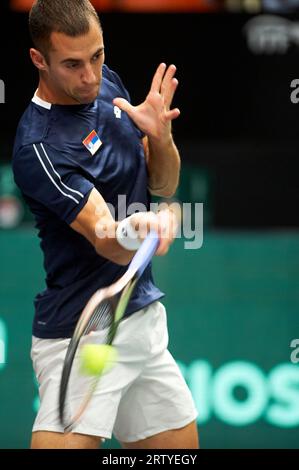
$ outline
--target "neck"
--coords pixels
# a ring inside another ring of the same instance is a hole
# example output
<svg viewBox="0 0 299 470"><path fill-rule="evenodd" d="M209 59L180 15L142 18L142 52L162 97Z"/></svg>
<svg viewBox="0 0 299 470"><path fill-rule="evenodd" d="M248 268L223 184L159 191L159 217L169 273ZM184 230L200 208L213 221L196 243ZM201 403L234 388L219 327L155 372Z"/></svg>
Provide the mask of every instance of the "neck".
<svg viewBox="0 0 299 470"><path fill-rule="evenodd" d="M78 104L75 100L67 96L63 96L59 93L55 92L53 89L44 79L40 78L38 88L36 94L42 100L52 104L67 105L71 105Z"/></svg>

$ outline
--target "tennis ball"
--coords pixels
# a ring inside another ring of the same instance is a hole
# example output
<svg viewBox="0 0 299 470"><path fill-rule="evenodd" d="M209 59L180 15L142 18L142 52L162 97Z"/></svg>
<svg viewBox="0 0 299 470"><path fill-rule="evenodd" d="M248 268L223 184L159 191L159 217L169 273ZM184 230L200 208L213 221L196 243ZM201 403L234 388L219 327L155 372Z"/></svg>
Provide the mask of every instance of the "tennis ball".
<svg viewBox="0 0 299 470"><path fill-rule="evenodd" d="M115 363L117 359L117 352L116 348L110 345L98 344L87 344L81 347L80 362L80 372L84 375L98 375L111 369Z"/></svg>

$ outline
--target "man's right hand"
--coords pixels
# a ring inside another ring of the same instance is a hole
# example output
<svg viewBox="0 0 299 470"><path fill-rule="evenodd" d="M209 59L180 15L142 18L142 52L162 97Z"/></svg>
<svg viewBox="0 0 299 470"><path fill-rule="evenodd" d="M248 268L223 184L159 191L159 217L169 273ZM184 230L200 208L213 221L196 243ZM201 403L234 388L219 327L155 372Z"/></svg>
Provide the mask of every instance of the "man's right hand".
<svg viewBox="0 0 299 470"><path fill-rule="evenodd" d="M131 218L131 223L133 227L138 233L139 238L143 240L151 229L155 229L158 234L160 241L156 254L158 256L166 255L176 236L179 220L177 215L171 208L167 208L160 211L156 214L153 212L136 213Z"/></svg>

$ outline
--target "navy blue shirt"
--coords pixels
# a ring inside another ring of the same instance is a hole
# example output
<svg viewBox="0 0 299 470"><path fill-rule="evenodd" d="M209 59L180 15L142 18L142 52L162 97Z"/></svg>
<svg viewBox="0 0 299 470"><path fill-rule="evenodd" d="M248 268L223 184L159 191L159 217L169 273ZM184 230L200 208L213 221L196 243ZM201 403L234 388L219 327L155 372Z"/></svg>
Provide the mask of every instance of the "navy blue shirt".
<svg viewBox="0 0 299 470"><path fill-rule="evenodd" d="M92 189L96 188L111 207L115 208L115 217L118 221L118 197L126 198L126 206L141 202L148 211L150 202L147 170L142 142L142 134L129 117L113 105L113 99L117 97L130 98L117 74L104 65L102 82L99 95L93 103L85 105L52 105L41 100L36 95L20 120L16 135L13 156L13 168L15 180L35 218L44 258L44 266L46 273L46 289L35 297L35 314L33 324L33 335L42 338L71 337L81 311L91 295L98 289L116 281L127 269L100 256L86 239L69 226L85 205ZM150 265L138 283L126 312L127 316L165 295L154 284ZM94 131L95 138L89 148L82 142Z"/></svg>

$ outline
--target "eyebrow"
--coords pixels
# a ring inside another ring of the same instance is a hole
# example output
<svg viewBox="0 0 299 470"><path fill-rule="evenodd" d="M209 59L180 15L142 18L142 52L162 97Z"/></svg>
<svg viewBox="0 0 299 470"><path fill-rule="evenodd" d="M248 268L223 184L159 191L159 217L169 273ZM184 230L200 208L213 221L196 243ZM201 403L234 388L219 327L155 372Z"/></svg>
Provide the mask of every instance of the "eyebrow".
<svg viewBox="0 0 299 470"><path fill-rule="evenodd" d="M75 58L68 58L61 61L61 65L62 64L70 62L74 62L78 63L81 62L81 59ZM98 54L104 52L104 47L100 47L92 56L93 57Z"/></svg>

